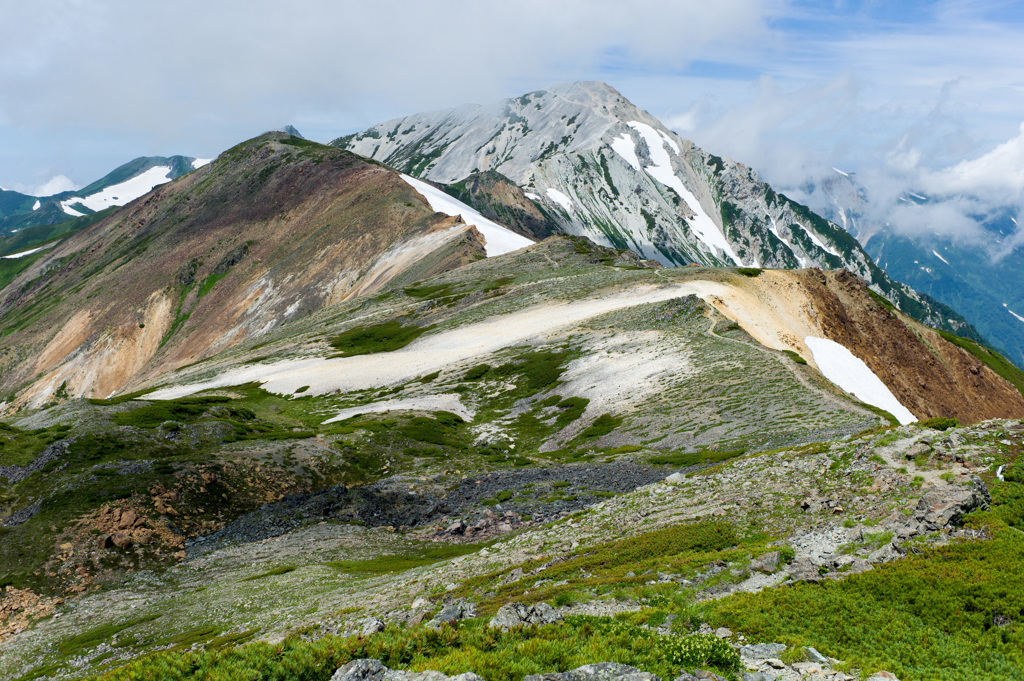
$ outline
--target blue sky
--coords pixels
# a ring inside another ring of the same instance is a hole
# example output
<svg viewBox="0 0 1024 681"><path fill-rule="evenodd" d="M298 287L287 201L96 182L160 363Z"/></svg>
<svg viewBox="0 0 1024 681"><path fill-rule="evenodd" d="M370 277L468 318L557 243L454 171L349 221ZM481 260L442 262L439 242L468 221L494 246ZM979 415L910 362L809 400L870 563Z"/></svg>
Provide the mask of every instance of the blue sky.
<svg viewBox="0 0 1024 681"><path fill-rule="evenodd" d="M959 164L970 163L971 188L984 190L993 179L992 198L1019 203L1024 178L1010 183L986 176L983 159L1002 147L1001 167L1012 167L1019 149L1024 162L1024 7L1018 2L816 2L776 0L684 0L438 1L382 0L375 2L292 0L285 11L273 0L182 1L160 4L121 0L0 0L0 186L25 190L86 184L135 156L181 154L208 158L241 140L288 123L321 142L398 115L515 95L564 80L604 79L637 104L710 151L747 163L776 185L794 186L835 166L885 185L956 190Z"/></svg>

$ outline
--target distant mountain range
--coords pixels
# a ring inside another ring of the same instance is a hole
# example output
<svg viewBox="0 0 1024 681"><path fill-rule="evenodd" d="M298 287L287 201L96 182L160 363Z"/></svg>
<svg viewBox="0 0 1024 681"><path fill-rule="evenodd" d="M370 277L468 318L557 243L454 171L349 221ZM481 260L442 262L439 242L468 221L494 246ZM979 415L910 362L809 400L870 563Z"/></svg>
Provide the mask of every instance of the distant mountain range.
<svg viewBox="0 0 1024 681"><path fill-rule="evenodd" d="M209 160L182 156L165 157L141 157L122 165L98 180L79 190L59 193L51 196L34 196L0 188L0 236L38 225L51 225L100 211L113 206L122 206L147 193L156 186L168 182L209 162Z"/></svg>
<svg viewBox="0 0 1024 681"><path fill-rule="evenodd" d="M988 243L973 243L930 232L907 236L870 217L872 198L868 190L857 181L857 176L837 171L823 179L806 185L800 189L816 211L839 224L860 241L864 248L890 276L955 309L985 337L1019 366L1024 366L1024 251L1003 246L1017 229L1015 218L1016 210L1009 207L975 217L981 232L989 238ZM925 206L943 201L945 197L933 197L918 193L904 193L898 201Z"/></svg>

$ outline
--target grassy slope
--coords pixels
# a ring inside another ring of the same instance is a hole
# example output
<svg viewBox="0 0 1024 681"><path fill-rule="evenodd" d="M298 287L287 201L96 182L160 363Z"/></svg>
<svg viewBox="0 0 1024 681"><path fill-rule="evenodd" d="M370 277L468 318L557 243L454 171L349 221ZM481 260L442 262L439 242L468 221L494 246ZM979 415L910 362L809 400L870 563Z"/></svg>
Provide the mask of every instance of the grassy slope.
<svg viewBox="0 0 1024 681"><path fill-rule="evenodd" d="M172 486L203 466L219 465L230 500L218 501L186 486L182 507L205 507L210 513L190 519L196 528L200 521L242 512L259 501L234 492L236 481L253 476L253 468L235 467L238 461L249 458L263 467L258 476L268 479L314 462L298 463L290 447L315 433L327 439L338 456L324 460L296 478L296 485L320 486L331 480L365 481L395 472L432 471L435 464L472 470L513 466L524 456L537 463L628 453L647 458L657 453L650 444L636 441L649 435L648 425L625 422L613 432L624 434L637 427L633 443L617 446L597 446L585 438L572 440L565 449L541 454L534 448L554 431L562 414L579 414L578 404L558 387L563 371L580 348L555 346L547 348L512 348L487 363L463 372L423 378L406 385L351 395L284 399L248 385L222 392L207 401L191 399L155 404L98 401L93 406L100 435L114 425L129 429L120 440L89 448L88 438L60 474L69 493L50 504L30 522L12 529L1 539L17 549L2 553L9 559L4 569L15 584L47 589L46 580L33 573L27 542L102 502L142 493L156 483ZM594 628L623 626L631 638L639 635L631 625L661 622L667 614L678 614L681 628L707 617L753 633L765 624L740 617L750 608L727 609L728 598L720 609L695 607L690 594L675 587L647 586L644 571L668 569L690 575L715 559L733 563L767 549L770 538L748 528L713 523L686 525L614 544L599 552L581 550L555 571L571 583L536 585L536 579L499 588L482 603L488 613L507 600L549 600L561 605L597 594L638 598L648 608L615 624L580 621L572 623L573 636L592 635ZM444 327L460 323L542 300L536 282L552 276L566 277L560 295L571 297L603 285L649 276L641 271L578 265L571 250L548 253L562 264L553 274L543 257L532 267L520 266L512 279L494 262L482 262L429 283L393 290L362 304L361 314L394 305L419 306L435 299L437 317L423 316L417 321ZM311 679L344 659L350 643L329 638L314 644L294 639L278 646L254 645L237 652L212 652L248 632L232 628L232 621L174 620L169 612L164 620L135 623L125 629L95 631L85 648L111 638L141 652L162 644L207 646L211 652L183 658L179 650L142 662L119 678L142 678L156 668L192 669L197 663L215 679L257 664L273 679L276 660L287 659L291 669L305 669ZM433 635L416 629L375 640L377 656L395 655L395 665L437 665L452 671L470 668L494 670L490 678L511 678L523 671L577 664L579 640L546 641L547 633L521 634L496 642L479 632L479 624L468 624L464 647L457 653L445 653L433 643L415 643ZM516 425L516 442L532 446L512 452L505 448L475 446L470 424L438 415L427 417L410 414L370 415L326 426L319 423L335 409L388 398L427 386L440 392L456 389L479 408L478 422L502 416L524 399L533 417ZM816 635L796 618L786 618L773 633L784 639L820 645L866 667L876 663L876 659L855 653L856 645L871 643L867 623L835 644ZM660 329L664 325L649 321L667 313L677 327L686 328L689 317L670 307L609 316L593 326L596 331ZM160 438L160 428L169 420L187 428L216 422L229 428L220 441L182 447ZM630 662L664 673L660 662L639 651L620 651L622 638L599 638L587 654ZM1002 572L1006 559L1020 548L999 534L993 551L973 562L954 556L946 565L964 565L970 579L988 565ZM932 611L920 613L890 598L890 613L903 623L906 611L924 619L923 629L901 629L895 641L914 642L944 626L931 622ZM265 565L250 584L267 590L270 581L305 574L295 564ZM381 557L330 560L318 567L373 575ZM302 322L326 340L351 327L345 314L330 322L327 314ZM883 592L890 578L892 594L913 595L898 586L914 579L895 568L870 574L883 581L866 589ZM38 474L8 492L19 496L16 504L6 497L5 508L20 508L31 498L29 492L42 493L44 478ZM937 657L911 658L907 646L884 648L885 659L930 670ZM968 637L954 642L967 650L955 658L962 667L972 662L994 639L979 635L973 644ZM736 382L715 399L735 413L757 396L741 393ZM95 475L100 470L112 471L126 462L145 461L168 464L125 476ZM863 597L858 576L836 590L835 607ZM817 602L813 586L777 592L798 594L786 607L810 607ZM423 566L448 556L415 552L389 569ZM666 413L678 427L677 413L686 412L684 394L665 395L672 407ZM266 338L269 347L244 350L273 353L293 329ZM735 453L723 447L701 458L713 463ZM15 433L19 442L49 437L47 433ZM202 608L203 595L183 600L183 607ZM754 359L755 355L726 356L729 365ZM463 584L459 593L475 597L473 580ZM814 413L793 413L794 422L813 420ZM422 646L420 656L388 651L408 650L408 646ZM770 394L774 402L790 399L783 389ZM1012 639L1003 657L1012 661L1016 638ZM690 340L707 338L705 323ZM495 387L510 382L513 388L494 395ZM480 588L498 576L482 575ZM743 353L743 343L729 342L736 352ZM574 577L580 571L590 576L581 582ZM709 385L697 386L706 399ZM406 555L391 550L380 555ZM964 600L958 591L950 598ZM777 424L760 424L774 430Z"/></svg>

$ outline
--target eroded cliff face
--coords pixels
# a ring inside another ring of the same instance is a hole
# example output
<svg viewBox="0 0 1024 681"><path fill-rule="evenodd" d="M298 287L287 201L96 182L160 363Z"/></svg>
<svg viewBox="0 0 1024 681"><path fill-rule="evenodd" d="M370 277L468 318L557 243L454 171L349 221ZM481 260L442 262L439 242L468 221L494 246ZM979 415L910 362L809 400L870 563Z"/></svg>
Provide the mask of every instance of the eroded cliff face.
<svg viewBox="0 0 1024 681"><path fill-rule="evenodd" d="M971 353L943 339L935 330L887 309L869 297L864 282L843 270L825 273L812 270L805 273L807 288L815 298L821 327L827 337L843 344L864 361L886 384L903 404L921 419L941 416L954 417L964 422L975 422L992 418L1024 418L1024 396Z"/></svg>
<svg viewBox="0 0 1024 681"><path fill-rule="evenodd" d="M20 391L16 403L39 407L55 395L105 397L145 374L151 378L260 335L325 306L374 292L411 270L420 279L485 256L481 234L460 219L437 214L397 173L342 151L279 134L268 134L227 151L211 165L161 187L65 242L0 293L0 315L11 332L0 339L0 393Z"/></svg>
<svg viewBox="0 0 1024 681"><path fill-rule="evenodd" d="M919 418L952 417L968 423L993 418L1024 418L1024 396L971 353L943 339L939 333L878 303L863 280L844 270L830 271L810 270L766 270L756 277L729 276L727 285L707 290L707 300L762 344L775 349L795 351L815 367L815 358L804 340L809 336L829 339L844 346L865 363L903 405Z"/></svg>

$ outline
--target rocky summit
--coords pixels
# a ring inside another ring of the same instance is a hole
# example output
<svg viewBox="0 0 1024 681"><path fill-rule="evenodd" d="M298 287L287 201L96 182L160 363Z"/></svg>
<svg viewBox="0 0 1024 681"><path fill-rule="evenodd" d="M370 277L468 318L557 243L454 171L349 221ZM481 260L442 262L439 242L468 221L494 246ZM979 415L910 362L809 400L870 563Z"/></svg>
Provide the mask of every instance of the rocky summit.
<svg viewBox="0 0 1024 681"><path fill-rule="evenodd" d="M14 679L312 679L323 681L566 681L1024 680L1024 374L952 311L888 277L844 230L773 190L746 167L694 147L604 84L577 82L501 102L406 117L324 145L286 129L247 140L126 202L4 237L0 276L0 677Z"/></svg>

